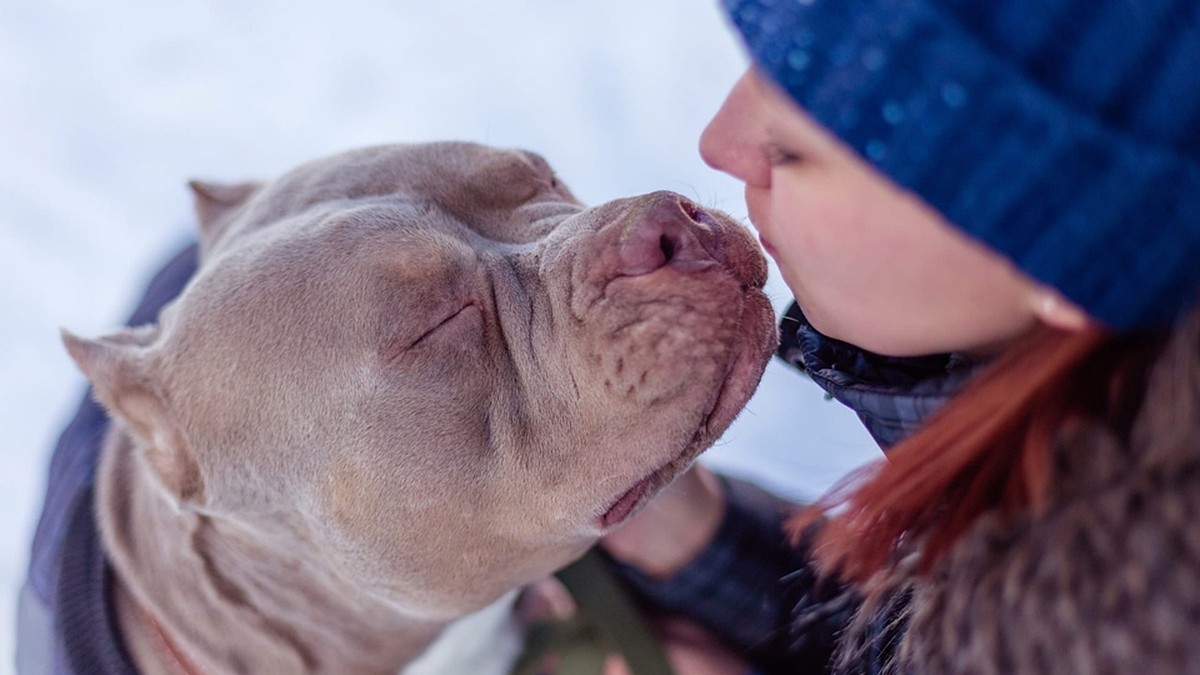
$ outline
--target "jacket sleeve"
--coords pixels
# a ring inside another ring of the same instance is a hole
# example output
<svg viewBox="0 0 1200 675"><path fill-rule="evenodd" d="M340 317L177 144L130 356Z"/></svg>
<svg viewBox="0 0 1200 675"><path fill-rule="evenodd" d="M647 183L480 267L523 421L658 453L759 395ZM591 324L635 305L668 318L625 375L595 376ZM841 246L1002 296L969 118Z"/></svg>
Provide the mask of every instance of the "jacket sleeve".
<svg viewBox="0 0 1200 675"><path fill-rule="evenodd" d="M630 565L613 563L641 601L660 610L688 617L713 631L765 673L828 672L837 632L846 625L857 609L858 601L843 588L819 581L809 565L806 546L792 546L783 530L784 520L796 507L747 482L721 477L727 498L726 513L711 543L690 564L668 579L651 578Z"/></svg>

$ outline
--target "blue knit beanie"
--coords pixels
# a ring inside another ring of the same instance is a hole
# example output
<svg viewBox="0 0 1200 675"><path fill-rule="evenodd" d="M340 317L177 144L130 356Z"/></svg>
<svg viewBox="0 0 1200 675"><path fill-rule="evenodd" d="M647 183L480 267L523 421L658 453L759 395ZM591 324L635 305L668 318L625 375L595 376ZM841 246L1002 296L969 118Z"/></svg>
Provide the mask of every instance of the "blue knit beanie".
<svg viewBox="0 0 1200 675"><path fill-rule="evenodd" d="M1195 0L723 0L758 67L820 121L886 175L923 198L955 225L1003 254L1032 277L1057 289L1106 324L1121 329L1167 325L1200 301L1200 3Z"/></svg>

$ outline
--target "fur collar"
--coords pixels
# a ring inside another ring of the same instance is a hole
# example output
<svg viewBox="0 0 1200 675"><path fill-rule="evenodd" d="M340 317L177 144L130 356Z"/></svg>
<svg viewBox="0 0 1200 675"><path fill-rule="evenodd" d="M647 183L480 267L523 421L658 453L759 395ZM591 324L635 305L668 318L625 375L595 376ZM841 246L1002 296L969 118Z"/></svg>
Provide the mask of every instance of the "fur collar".
<svg viewBox="0 0 1200 675"><path fill-rule="evenodd" d="M1064 434L1056 451L1051 502L1047 512L1005 525L986 517L959 543L932 578L913 588L908 629L899 649L900 670L907 672L991 674L1014 673L1102 673L1175 674L1200 672L1200 311L1178 326L1154 368L1129 442L1123 444L1102 428L1083 428Z"/></svg>

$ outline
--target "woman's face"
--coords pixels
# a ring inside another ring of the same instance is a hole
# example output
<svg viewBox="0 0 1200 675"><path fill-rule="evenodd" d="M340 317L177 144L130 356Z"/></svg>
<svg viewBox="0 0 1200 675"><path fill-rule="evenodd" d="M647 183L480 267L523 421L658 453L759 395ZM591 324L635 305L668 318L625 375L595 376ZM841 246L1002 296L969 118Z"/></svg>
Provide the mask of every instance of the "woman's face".
<svg viewBox="0 0 1200 675"><path fill-rule="evenodd" d="M1045 294L1006 260L945 222L932 208L882 175L795 105L788 96L751 70L738 81L702 136L699 150L707 163L744 181L749 217L808 319L820 332L881 354L902 356L954 351L987 353L999 349L1035 326L1035 312Z"/></svg>

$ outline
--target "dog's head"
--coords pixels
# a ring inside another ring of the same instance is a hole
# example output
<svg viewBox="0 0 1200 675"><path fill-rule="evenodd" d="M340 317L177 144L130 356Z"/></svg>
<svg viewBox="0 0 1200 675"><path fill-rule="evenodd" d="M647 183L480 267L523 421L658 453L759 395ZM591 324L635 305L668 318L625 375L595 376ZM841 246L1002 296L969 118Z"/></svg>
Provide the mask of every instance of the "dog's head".
<svg viewBox="0 0 1200 675"><path fill-rule="evenodd" d="M427 617L451 617L480 607L510 588L545 575L573 558L667 483L723 432L749 397L776 342L772 310L762 291L766 265L749 233L728 218L665 191L584 209L537 155L459 142L357 150L305 165L269 184L195 185L204 252L198 274L156 324L94 341L67 336L68 348L95 385L97 396L137 439L142 464L178 508L195 509L269 537L286 523L292 558L323 561L355 585Z"/></svg>

